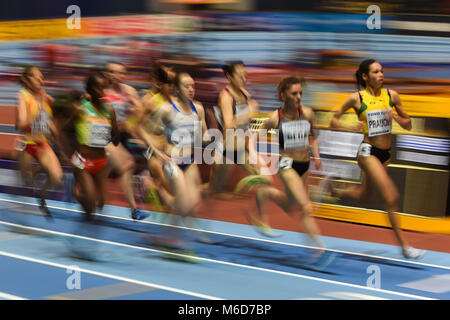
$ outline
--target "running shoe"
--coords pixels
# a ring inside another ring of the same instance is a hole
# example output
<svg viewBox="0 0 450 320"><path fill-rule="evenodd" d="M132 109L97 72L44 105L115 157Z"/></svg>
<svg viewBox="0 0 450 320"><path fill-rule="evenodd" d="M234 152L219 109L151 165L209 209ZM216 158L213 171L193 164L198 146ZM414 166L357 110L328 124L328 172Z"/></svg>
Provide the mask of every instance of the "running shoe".
<svg viewBox="0 0 450 320"><path fill-rule="evenodd" d="M41 198L40 200L39 207L40 211L44 213L45 217L48 219L52 219L52 216L50 211L47 206L45 199Z"/></svg>
<svg viewBox="0 0 450 320"><path fill-rule="evenodd" d="M67 249L68 247L70 257L82 260L94 262L101 262L98 253L97 246L90 244L83 240L74 238L76 239L67 239Z"/></svg>
<svg viewBox="0 0 450 320"><path fill-rule="evenodd" d="M421 258L425 255L426 251L424 250L418 249L411 247L408 246L408 247L403 248L402 252L404 257L408 258L409 259L417 259Z"/></svg>
<svg viewBox="0 0 450 320"><path fill-rule="evenodd" d="M270 184L270 181L265 177L261 175L249 175L240 180L237 185L234 191L234 193L239 193L245 188L247 192L252 190L255 187L259 185L266 185Z"/></svg>
<svg viewBox="0 0 450 320"><path fill-rule="evenodd" d="M166 260L167 259L184 262L195 263L199 262L199 260L195 258L197 257L196 253L192 250L171 250L173 251L164 254L163 256Z"/></svg>
<svg viewBox="0 0 450 320"><path fill-rule="evenodd" d="M196 238L196 242L197 241L201 243L208 244L214 244L216 243L208 234L204 232L200 232Z"/></svg>
<svg viewBox="0 0 450 320"><path fill-rule="evenodd" d="M276 232L268 225L264 223L252 216L250 216L250 221L253 226L255 226L256 230L263 235L267 237L278 237L281 235L280 234Z"/></svg>
<svg viewBox="0 0 450 320"><path fill-rule="evenodd" d="M323 252L318 254L313 252L312 256L307 264L311 269L318 271L322 271L326 269L334 260L336 257L336 253L327 251L323 251Z"/></svg>
<svg viewBox="0 0 450 320"><path fill-rule="evenodd" d="M152 237L152 241L155 246L160 248L164 250L163 258L178 261L195 263L199 261L196 258L196 253L191 249L188 246L185 242L177 238L159 237Z"/></svg>
<svg viewBox="0 0 450 320"><path fill-rule="evenodd" d="M151 215L148 213L144 212L137 208L135 208L134 210L133 208L131 215L134 220L142 220L147 218Z"/></svg>

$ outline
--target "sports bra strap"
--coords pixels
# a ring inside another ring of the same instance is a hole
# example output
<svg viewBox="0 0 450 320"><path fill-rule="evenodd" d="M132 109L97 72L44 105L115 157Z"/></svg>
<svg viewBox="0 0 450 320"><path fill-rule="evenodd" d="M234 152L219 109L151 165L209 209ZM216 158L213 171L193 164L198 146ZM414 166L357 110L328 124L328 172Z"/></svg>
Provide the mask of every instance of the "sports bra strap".
<svg viewBox="0 0 450 320"><path fill-rule="evenodd" d="M198 113L193 102L194 101L190 101L191 107L193 111L194 111L197 115Z"/></svg>
<svg viewBox="0 0 450 320"><path fill-rule="evenodd" d="M180 111L176 106L172 99L169 99L169 100L173 107L177 112L181 112Z"/></svg>
<svg viewBox="0 0 450 320"><path fill-rule="evenodd" d="M392 107L395 107L395 105L392 99L389 89L386 89L388 95L390 99L391 104L392 102Z"/></svg>
<svg viewBox="0 0 450 320"><path fill-rule="evenodd" d="M176 111L181 113L181 112L177 107L171 98L170 101L173 107ZM197 114L198 114L197 109L196 109L194 104L191 100L190 103L190 104L193 111Z"/></svg>

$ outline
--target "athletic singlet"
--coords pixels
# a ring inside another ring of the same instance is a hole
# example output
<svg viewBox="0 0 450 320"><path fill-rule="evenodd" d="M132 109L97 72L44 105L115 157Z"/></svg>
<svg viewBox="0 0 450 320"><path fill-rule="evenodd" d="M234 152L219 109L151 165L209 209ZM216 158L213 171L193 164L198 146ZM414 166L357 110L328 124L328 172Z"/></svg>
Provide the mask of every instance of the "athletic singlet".
<svg viewBox="0 0 450 320"><path fill-rule="evenodd" d="M370 137L387 134L390 134L392 129L392 122L389 117L388 114L394 105L389 92L387 89L382 88L381 91L380 96L376 97L371 95L365 90L359 92L361 106L358 115L359 120L364 122L363 133L368 135Z"/></svg>
<svg viewBox="0 0 450 320"><path fill-rule="evenodd" d="M180 111L172 100L169 100L175 112L175 115L166 129L166 136L168 140L171 143L180 147L193 146L195 137L198 133L200 121L197 110L196 109L194 103L190 100L191 110L190 114L186 114ZM177 134L174 135L175 130L179 130Z"/></svg>
<svg viewBox="0 0 450 320"><path fill-rule="evenodd" d="M28 143L32 143L35 141L47 141L47 137L50 135L50 131L49 122L52 118L53 114L50 105L50 100L48 96L46 96L42 104L38 103L32 95L27 91L27 90L23 89L19 91L24 97L26 102L27 114L31 121L30 126L25 132L24 136L24 140Z"/></svg>
<svg viewBox="0 0 450 320"><path fill-rule="evenodd" d="M126 119L129 115L129 109L130 103L129 94L125 91L120 90L119 92L109 89L102 99L102 101L114 108L115 113L117 122L121 122Z"/></svg>
<svg viewBox="0 0 450 320"><path fill-rule="evenodd" d="M103 103L101 103L101 113L88 101L82 98L81 102L84 107L80 113L75 123L75 129L77 140L80 145L84 145L96 148L103 148L111 141L112 121L112 117L107 106Z"/></svg>
<svg viewBox="0 0 450 320"><path fill-rule="evenodd" d="M306 120L300 107L299 111L299 118L295 120L285 119L281 110L279 107L278 112L279 119L278 130L278 137L281 150L289 151L300 150L309 147L309 137L311 128L310 121Z"/></svg>
<svg viewBox="0 0 450 320"><path fill-rule="evenodd" d="M233 100L233 114L235 118L240 119L238 118L247 119L244 121L239 121L234 129L242 129L246 130L250 128L250 118L249 120L250 113L250 109L248 105L248 99L246 94L241 90L242 93L245 97L245 103L237 103L234 96L226 86L225 90L232 96ZM224 126L223 121L223 116L220 111L220 107L214 107L214 112L217 120L222 127Z"/></svg>

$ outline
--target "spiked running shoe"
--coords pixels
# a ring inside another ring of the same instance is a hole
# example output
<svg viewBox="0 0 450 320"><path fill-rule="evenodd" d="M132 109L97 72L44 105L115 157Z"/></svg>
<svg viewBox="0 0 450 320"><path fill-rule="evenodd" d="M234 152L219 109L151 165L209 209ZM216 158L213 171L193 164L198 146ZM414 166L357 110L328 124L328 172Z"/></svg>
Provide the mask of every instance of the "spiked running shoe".
<svg viewBox="0 0 450 320"><path fill-rule="evenodd" d="M142 220L147 218L151 215L149 214L144 212L137 208L135 208L134 210L133 208L131 215L134 220Z"/></svg>
<svg viewBox="0 0 450 320"><path fill-rule="evenodd" d="M234 191L234 193L239 193L243 190L246 189L247 192L251 191L254 187L261 185L266 185L270 184L269 180L263 176L261 175L249 175L240 180L236 187Z"/></svg>

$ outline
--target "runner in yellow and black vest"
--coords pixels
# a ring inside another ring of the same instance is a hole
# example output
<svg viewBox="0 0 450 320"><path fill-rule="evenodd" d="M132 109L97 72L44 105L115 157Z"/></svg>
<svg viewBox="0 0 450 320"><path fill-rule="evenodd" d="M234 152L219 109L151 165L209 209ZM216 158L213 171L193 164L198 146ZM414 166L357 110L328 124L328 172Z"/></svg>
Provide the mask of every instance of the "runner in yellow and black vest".
<svg viewBox="0 0 450 320"><path fill-rule="evenodd" d="M385 207L395 235L401 247L403 257L416 259L423 256L425 251L416 249L408 245L402 234L396 212L400 211L399 200L399 193L394 183L388 174L387 167L390 157L392 126L392 118L404 129L411 130L411 120L403 108L399 95L396 91L383 88L384 77L383 68L380 63L372 59L362 61L356 74L357 85L364 89L351 94L344 102L340 109L334 115L330 124L331 128L348 131L363 132L364 136L363 141L359 147L357 155L357 161L364 174L361 186L352 187L337 195L341 197L350 197L360 201L370 196L373 191L373 186L380 193L385 203ZM344 125L339 119L348 109L353 109L358 116L358 123L352 126Z"/></svg>

